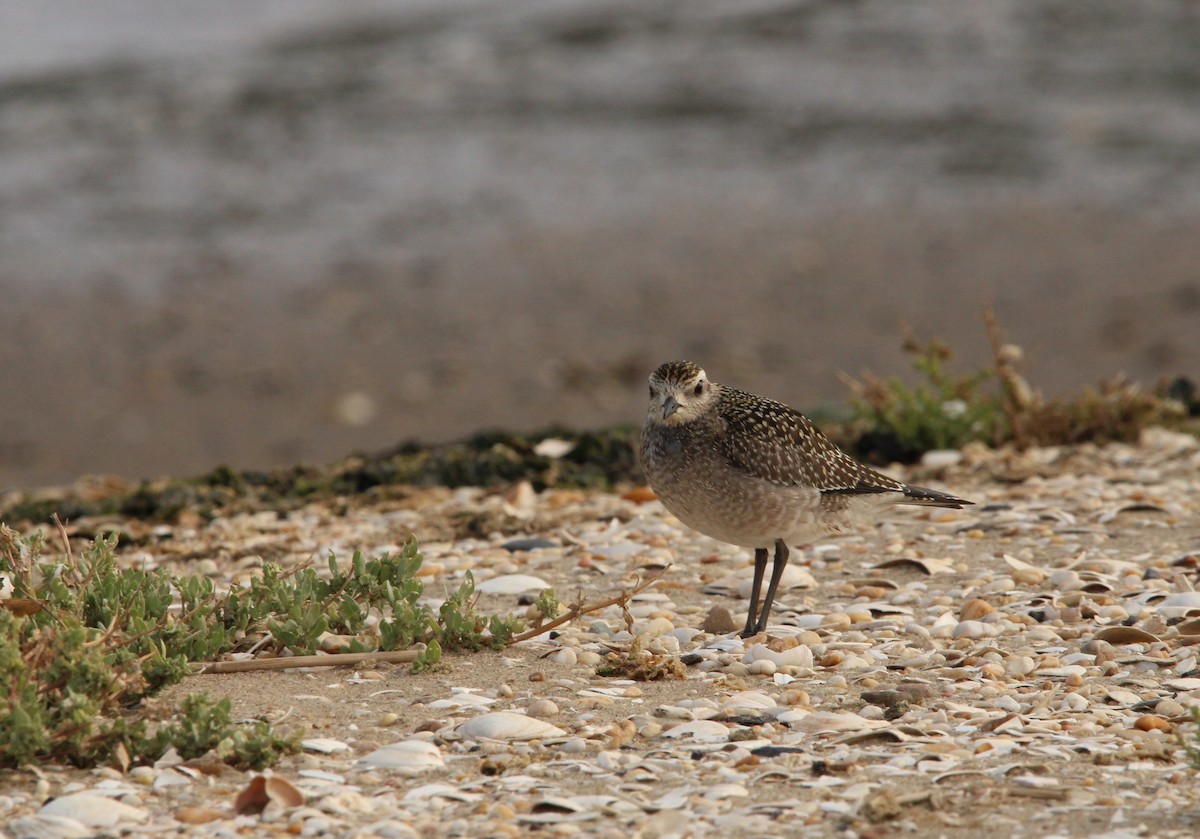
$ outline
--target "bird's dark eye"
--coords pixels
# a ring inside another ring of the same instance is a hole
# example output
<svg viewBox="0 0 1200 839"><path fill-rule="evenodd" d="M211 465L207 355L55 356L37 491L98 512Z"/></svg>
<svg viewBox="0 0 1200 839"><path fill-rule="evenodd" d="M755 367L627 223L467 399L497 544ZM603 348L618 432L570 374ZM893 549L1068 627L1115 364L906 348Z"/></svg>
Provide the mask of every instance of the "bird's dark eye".
<svg viewBox="0 0 1200 839"><path fill-rule="evenodd" d="M694 395L699 396L703 394L704 388L704 384L703 380L698 381L694 388Z"/></svg>

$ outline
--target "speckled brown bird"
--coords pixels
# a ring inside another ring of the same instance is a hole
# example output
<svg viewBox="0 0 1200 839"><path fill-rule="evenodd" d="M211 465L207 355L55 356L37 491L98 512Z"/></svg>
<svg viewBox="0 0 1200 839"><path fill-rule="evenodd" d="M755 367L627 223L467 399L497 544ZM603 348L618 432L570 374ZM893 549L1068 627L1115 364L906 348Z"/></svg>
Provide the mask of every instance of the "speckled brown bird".
<svg viewBox="0 0 1200 839"><path fill-rule="evenodd" d="M764 630L789 554L787 543L803 543L851 527L857 515L885 502L961 509L972 502L933 490L904 484L860 464L835 446L808 418L788 405L710 381L702 368L684 360L661 364L649 378L650 404L641 435L641 461L650 485L666 508L689 527L720 541L755 549L755 562L751 596L743 638ZM759 598L770 546L775 547L771 580L759 611Z"/></svg>

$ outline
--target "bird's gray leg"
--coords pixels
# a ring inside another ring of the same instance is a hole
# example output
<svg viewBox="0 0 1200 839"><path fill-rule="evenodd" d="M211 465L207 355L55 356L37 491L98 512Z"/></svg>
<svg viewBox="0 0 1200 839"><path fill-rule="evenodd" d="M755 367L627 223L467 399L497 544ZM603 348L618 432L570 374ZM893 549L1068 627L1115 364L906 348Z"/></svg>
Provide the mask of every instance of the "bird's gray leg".
<svg viewBox="0 0 1200 839"><path fill-rule="evenodd" d="M755 548L755 564L753 580L747 619L745 626L740 637L749 637L755 633L755 620L762 583L766 568L768 553L767 548Z"/></svg>
<svg viewBox="0 0 1200 839"><path fill-rule="evenodd" d="M777 591L778 586L789 558L789 551L782 539L776 541L774 560L771 577L765 600L759 613L756 631L760 632L766 630L770 610Z"/></svg>

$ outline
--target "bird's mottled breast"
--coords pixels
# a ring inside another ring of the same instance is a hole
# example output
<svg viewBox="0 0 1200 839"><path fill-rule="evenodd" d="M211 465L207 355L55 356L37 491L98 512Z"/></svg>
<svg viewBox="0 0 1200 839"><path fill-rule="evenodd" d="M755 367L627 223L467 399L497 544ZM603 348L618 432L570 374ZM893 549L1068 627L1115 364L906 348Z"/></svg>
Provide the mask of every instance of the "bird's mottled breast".
<svg viewBox="0 0 1200 839"><path fill-rule="evenodd" d="M641 449L643 465L649 474L665 471L677 471L683 468L694 454L697 441L696 430L690 426L670 426L658 423L647 423L642 430Z"/></svg>

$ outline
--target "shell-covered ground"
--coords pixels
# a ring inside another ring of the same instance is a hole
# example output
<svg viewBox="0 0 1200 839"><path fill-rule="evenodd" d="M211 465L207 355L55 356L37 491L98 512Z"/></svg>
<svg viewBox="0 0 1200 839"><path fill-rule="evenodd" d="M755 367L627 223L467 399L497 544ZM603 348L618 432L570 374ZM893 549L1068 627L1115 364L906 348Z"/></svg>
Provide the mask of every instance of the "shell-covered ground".
<svg viewBox="0 0 1200 839"><path fill-rule="evenodd" d="M670 564L662 578L632 599L500 652L449 654L433 671L415 674L405 665L194 676L153 702L163 708L190 691L230 696L236 718L267 718L303 731L307 749L274 767L264 812L236 816L233 801L256 774L165 760L154 767L84 771L44 765L0 778L0 818L12 836L157 835L752 837L769 836L1073 836L1192 836L1200 832L1200 785L1186 745L1196 739L1189 709L1200 704L1200 593L1192 590L1200 556L1200 445L1194 437L1150 429L1138 445L932 454L902 476L976 500L964 511L891 508L873 525L796 550L767 633L743 641L732 631L745 618L751 554L690 532L642 491L428 489L322 501L283 513L268 509L170 525L122 524L136 539L125 560L212 576L220 585L243 579L268 559L289 565L325 556L396 549L414 533L421 543L426 596L434 602L472 571L485 613L524 614L532 590L552 585L563 603L612 597Z"/></svg>

